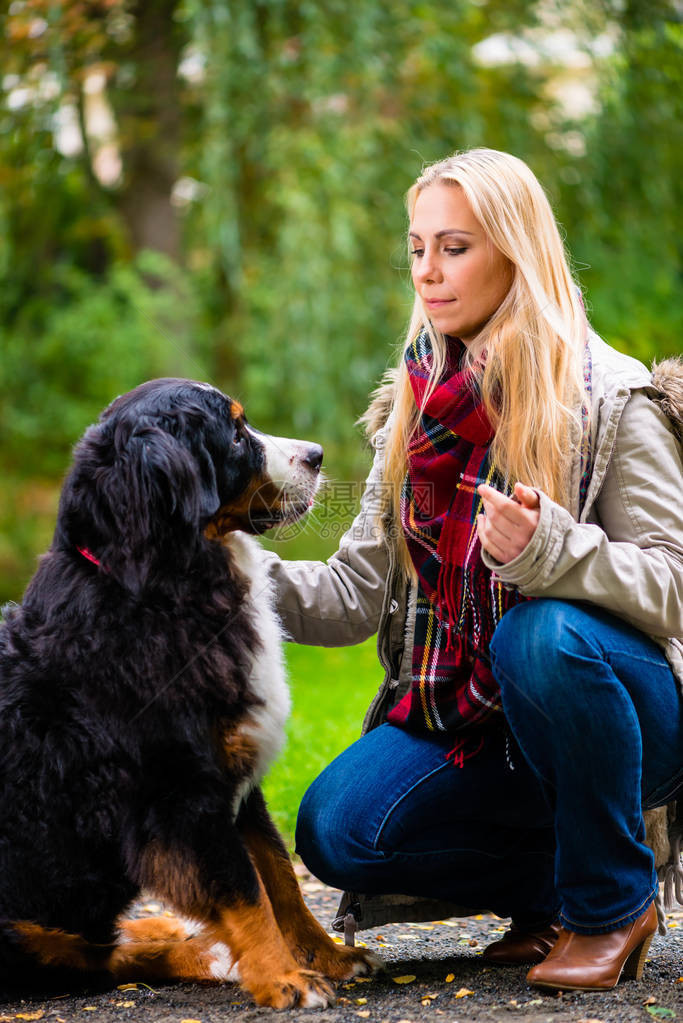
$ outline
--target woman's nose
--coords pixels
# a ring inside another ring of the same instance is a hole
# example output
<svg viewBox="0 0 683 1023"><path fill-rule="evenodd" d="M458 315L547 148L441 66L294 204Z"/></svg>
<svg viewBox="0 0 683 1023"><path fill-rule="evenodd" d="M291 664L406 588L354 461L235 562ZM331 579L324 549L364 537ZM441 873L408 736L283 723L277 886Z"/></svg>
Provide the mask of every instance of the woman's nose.
<svg viewBox="0 0 683 1023"><path fill-rule="evenodd" d="M427 283L440 281L442 278L441 272L437 262L432 257L425 253L417 270L417 277L420 282Z"/></svg>

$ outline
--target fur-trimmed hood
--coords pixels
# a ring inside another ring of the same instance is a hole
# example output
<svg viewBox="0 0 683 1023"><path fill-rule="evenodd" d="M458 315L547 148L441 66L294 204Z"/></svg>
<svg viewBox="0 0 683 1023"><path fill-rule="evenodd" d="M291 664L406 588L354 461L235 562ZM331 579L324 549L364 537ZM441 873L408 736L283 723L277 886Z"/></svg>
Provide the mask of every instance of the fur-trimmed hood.
<svg viewBox="0 0 683 1023"><path fill-rule="evenodd" d="M653 395L653 399L668 417L680 442L683 443L683 357L671 357L652 364L652 387L657 393ZM398 371L395 367L386 371L379 386L372 392L369 406L357 422L364 427L365 434L371 442L378 431L385 425L391 410L395 394Z"/></svg>
<svg viewBox="0 0 683 1023"><path fill-rule="evenodd" d="M661 408L671 421L679 441L683 444L683 357L672 357L652 365L652 383L660 395L653 399Z"/></svg>

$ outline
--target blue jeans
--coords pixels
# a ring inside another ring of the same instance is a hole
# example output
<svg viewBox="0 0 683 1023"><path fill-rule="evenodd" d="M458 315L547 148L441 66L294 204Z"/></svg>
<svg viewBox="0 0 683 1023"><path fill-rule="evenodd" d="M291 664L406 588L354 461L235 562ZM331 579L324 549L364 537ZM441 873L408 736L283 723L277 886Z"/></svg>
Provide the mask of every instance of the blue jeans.
<svg viewBox="0 0 683 1023"><path fill-rule="evenodd" d="M657 892L652 852L645 846L641 802L647 809L666 803L683 784L683 701L668 663L656 643L620 620L592 606L552 600L536 600L511 608L498 626L491 645L493 669L500 686L506 726L495 723L454 738L439 733L413 734L386 723L365 735L332 762L304 794L297 826L297 850L312 873L335 887L371 894L404 893L454 901L474 912L487 909L512 918L522 929L538 929L559 916L564 926L580 933L600 933L624 926L641 913ZM459 737L464 743L456 760L446 759Z"/></svg>

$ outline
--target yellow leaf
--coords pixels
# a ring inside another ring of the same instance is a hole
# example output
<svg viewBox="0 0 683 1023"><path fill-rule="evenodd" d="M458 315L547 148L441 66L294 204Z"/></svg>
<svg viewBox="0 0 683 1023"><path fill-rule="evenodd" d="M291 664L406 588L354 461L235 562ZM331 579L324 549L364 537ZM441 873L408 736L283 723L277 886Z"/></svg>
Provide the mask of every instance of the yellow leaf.
<svg viewBox="0 0 683 1023"><path fill-rule="evenodd" d="M134 1006L136 1003L132 1001L125 1001L121 1003L121 1007L129 1008Z"/></svg>
<svg viewBox="0 0 683 1023"><path fill-rule="evenodd" d="M124 991L137 990L138 986L137 983L128 983L117 986L117 990Z"/></svg>
<svg viewBox="0 0 683 1023"><path fill-rule="evenodd" d="M180 1023L201 1023L201 1021L196 1019L187 1018L180 1021Z"/></svg>
<svg viewBox="0 0 683 1023"><path fill-rule="evenodd" d="M373 977L365 977L359 976L355 978L355 983L371 983L375 980L374 979Z"/></svg>
<svg viewBox="0 0 683 1023"><path fill-rule="evenodd" d="M42 1018L44 1014L44 1010L39 1010L32 1013L20 1013L16 1014L15 1018L29 1021L33 1021L38 1020Z"/></svg>
<svg viewBox="0 0 683 1023"><path fill-rule="evenodd" d="M462 998L474 994L474 991L463 987L456 992L455 997L457 999Z"/></svg>
<svg viewBox="0 0 683 1023"><path fill-rule="evenodd" d="M391 979L398 984L406 984L411 983L416 980L416 975L406 975L396 976Z"/></svg>
<svg viewBox="0 0 683 1023"><path fill-rule="evenodd" d="M360 1010L355 1014L359 1017L364 1018L366 1019L370 1017L370 1010Z"/></svg>
<svg viewBox="0 0 683 1023"><path fill-rule="evenodd" d="M455 975L452 973L450 973L446 976L445 981L447 983L451 983L455 980Z"/></svg>
<svg viewBox="0 0 683 1023"><path fill-rule="evenodd" d="M360 997L355 999L357 1005L363 1005L367 1004L367 998L364 998Z"/></svg>
<svg viewBox="0 0 683 1023"><path fill-rule="evenodd" d="M475 915L474 919L479 920L480 920L484 919L483 914L478 914L476 915Z"/></svg>
<svg viewBox="0 0 683 1023"><path fill-rule="evenodd" d="M414 929L429 931L434 929L434 925L411 923L409 926Z"/></svg>

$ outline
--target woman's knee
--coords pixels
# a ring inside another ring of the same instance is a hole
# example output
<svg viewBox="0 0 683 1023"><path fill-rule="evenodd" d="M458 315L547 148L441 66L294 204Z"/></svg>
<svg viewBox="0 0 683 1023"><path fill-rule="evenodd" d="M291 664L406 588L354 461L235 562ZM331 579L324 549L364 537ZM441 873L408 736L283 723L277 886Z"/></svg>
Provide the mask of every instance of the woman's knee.
<svg viewBox="0 0 683 1023"><path fill-rule="evenodd" d="M316 877L333 887L366 891L366 871L371 868L377 856L363 822L367 820L362 793L346 779L335 775L333 762L311 785L305 794L299 809L296 828L296 850L306 866Z"/></svg>
<svg viewBox="0 0 683 1023"><path fill-rule="evenodd" d="M600 657L599 650L592 641L591 616L589 610L566 601L546 599L535 599L515 606L504 615L496 629L490 645L493 671L503 695L503 701L533 700L542 705L563 698L563 693L580 684L586 672L580 668L589 659Z"/></svg>

